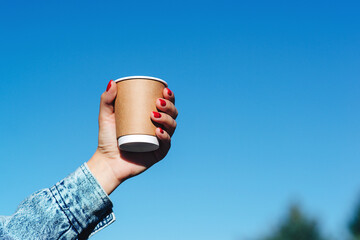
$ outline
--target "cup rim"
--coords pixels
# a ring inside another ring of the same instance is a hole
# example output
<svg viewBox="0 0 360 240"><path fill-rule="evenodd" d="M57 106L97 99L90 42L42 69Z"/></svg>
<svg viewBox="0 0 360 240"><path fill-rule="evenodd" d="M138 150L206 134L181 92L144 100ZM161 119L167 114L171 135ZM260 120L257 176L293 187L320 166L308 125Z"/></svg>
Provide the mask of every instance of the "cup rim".
<svg viewBox="0 0 360 240"><path fill-rule="evenodd" d="M159 78L148 76L129 76L125 77L119 78L113 81L117 82L124 81L124 80L141 79L145 79L158 81L163 83L166 87L168 86L167 82Z"/></svg>

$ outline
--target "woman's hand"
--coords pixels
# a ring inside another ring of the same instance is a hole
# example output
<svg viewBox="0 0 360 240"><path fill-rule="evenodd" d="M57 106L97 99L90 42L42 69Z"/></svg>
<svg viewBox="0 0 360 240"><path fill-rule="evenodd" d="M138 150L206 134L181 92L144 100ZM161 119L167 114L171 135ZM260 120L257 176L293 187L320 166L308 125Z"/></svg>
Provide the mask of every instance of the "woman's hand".
<svg viewBox="0 0 360 240"><path fill-rule="evenodd" d="M164 88L163 93L164 98L157 99L156 104L158 112L149 113L152 120L162 126L162 128L157 128L155 133L159 141L160 146L158 150L151 152L139 153L123 151L119 149L116 134L116 130L114 108L114 101L117 94L117 89L115 81L110 81L106 90L101 96L99 119L99 132L98 147L95 153L88 163L89 168L104 190L109 194L120 184L127 179L141 173L165 157L169 150L171 145L171 139L176 127L176 119L178 112L174 104L175 100L173 92L169 88Z"/></svg>

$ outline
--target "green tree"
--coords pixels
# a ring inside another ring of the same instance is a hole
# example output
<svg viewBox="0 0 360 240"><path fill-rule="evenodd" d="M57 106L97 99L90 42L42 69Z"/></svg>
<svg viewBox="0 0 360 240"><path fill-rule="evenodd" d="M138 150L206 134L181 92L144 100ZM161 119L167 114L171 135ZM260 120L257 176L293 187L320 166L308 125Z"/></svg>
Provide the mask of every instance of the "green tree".
<svg viewBox="0 0 360 240"><path fill-rule="evenodd" d="M310 219L304 215L298 206L294 205L289 209L288 214L275 231L268 236L260 239L263 240L325 240L326 238L322 236L322 235L315 220Z"/></svg>
<svg viewBox="0 0 360 240"><path fill-rule="evenodd" d="M353 239L358 240L360 240L360 202L355 210L355 213L352 218L349 224L349 228L350 232L352 235Z"/></svg>

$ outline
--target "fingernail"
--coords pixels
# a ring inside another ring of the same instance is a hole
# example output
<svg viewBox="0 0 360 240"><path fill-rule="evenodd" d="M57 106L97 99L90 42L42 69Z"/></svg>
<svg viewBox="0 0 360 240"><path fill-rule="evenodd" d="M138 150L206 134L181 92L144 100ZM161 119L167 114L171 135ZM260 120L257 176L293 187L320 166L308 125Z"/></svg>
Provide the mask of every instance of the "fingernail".
<svg viewBox="0 0 360 240"><path fill-rule="evenodd" d="M158 112L153 111L153 114L155 118L160 118L161 116L162 115Z"/></svg>
<svg viewBox="0 0 360 240"><path fill-rule="evenodd" d="M165 133L163 132L165 131L161 128L159 128L161 134Z"/></svg>
<svg viewBox="0 0 360 240"><path fill-rule="evenodd" d="M162 99L158 99L160 100L161 107L162 105L163 107L166 106L166 101Z"/></svg>
<svg viewBox="0 0 360 240"><path fill-rule="evenodd" d="M111 87L112 81L114 80L110 80L107 86L106 91L107 92Z"/></svg>
<svg viewBox="0 0 360 240"><path fill-rule="evenodd" d="M170 89L167 89L167 92L169 96L172 96L173 93L172 92Z"/></svg>

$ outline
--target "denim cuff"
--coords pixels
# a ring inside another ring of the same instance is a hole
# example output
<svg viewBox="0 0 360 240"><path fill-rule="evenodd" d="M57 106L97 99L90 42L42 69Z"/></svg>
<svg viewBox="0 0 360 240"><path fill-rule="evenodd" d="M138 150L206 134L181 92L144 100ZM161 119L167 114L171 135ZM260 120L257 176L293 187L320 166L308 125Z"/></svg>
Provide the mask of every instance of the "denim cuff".
<svg viewBox="0 0 360 240"><path fill-rule="evenodd" d="M86 163L84 163L74 172L51 188L50 189L60 207L67 217L75 230L81 238L86 238L109 225L115 221L115 216L112 210L113 205L109 197L99 184L95 178L91 173Z"/></svg>

